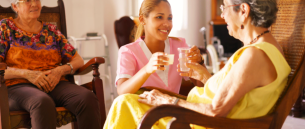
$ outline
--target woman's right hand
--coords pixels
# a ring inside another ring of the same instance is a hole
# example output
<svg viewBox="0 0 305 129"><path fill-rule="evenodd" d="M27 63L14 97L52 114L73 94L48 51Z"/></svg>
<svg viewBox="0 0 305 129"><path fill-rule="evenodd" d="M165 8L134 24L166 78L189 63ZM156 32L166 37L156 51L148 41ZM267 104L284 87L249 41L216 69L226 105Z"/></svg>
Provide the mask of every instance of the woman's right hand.
<svg viewBox="0 0 305 129"><path fill-rule="evenodd" d="M46 71L42 72L44 71L36 71L28 70L26 73L26 79L30 81L30 82L36 86L41 90L47 93L51 91L51 87L49 83L49 81L46 75L50 74L51 72L50 70Z"/></svg>
<svg viewBox="0 0 305 129"><path fill-rule="evenodd" d="M146 73L151 74L155 72L157 70L165 70L165 67L162 67L162 65L169 65L167 61L170 60L165 56L166 54L162 52L157 52L153 54L148 63L148 64L145 65L145 69Z"/></svg>
<svg viewBox="0 0 305 129"><path fill-rule="evenodd" d="M189 72L181 72L180 69L180 64L178 64L178 70L176 71L180 72L181 77L182 76L187 76L200 81L203 83L204 83L212 76L205 67L197 63L191 62L193 63L186 63L186 67L190 68Z"/></svg>

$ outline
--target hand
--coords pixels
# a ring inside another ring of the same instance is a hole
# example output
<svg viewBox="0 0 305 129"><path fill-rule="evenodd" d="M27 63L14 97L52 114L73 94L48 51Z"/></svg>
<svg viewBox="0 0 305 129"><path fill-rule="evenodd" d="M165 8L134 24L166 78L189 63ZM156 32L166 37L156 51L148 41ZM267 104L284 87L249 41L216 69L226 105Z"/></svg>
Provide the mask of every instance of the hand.
<svg viewBox="0 0 305 129"><path fill-rule="evenodd" d="M157 90L154 89L150 91L146 91L138 96L141 98L137 100L139 101L139 102L147 104L153 106L158 106L164 104L173 104L176 98L166 94L164 94Z"/></svg>
<svg viewBox="0 0 305 129"><path fill-rule="evenodd" d="M186 55L188 57L187 61L188 59L188 62L195 62L200 63L202 61L202 57L200 53L200 50L196 47L198 46L193 45L195 46L192 46L192 47Z"/></svg>
<svg viewBox="0 0 305 129"><path fill-rule="evenodd" d="M48 93L51 89L48 79L46 75L48 75L52 72L48 71L43 71L45 72L39 71L34 71L28 70L25 74L26 79L30 81L30 82L36 86L41 90L47 93L47 91Z"/></svg>
<svg viewBox="0 0 305 129"><path fill-rule="evenodd" d="M48 79L48 81L50 85L50 92L54 89L59 82L61 78L63 75L61 68L63 67L60 66L58 67L57 67L48 71L50 71L50 75L49 73L47 77Z"/></svg>
<svg viewBox="0 0 305 129"><path fill-rule="evenodd" d="M161 52L157 52L153 54L148 63L148 64L145 65L145 69L146 73L151 74L155 72L157 70L165 70L165 67L162 67L162 65L169 65L168 62L165 62L169 60L165 55L167 54Z"/></svg>
<svg viewBox="0 0 305 129"><path fill-rule="evenodd" d="M177 65L178 70L176 71L180 72L181 77L182 76L187 76L197 80L199 80L204 83L211 77L211 75L205 67L197 63L186 63L186 65L189 69L190 68L189 72L182 72L181 74L180 68L180 64Z"/></svg>

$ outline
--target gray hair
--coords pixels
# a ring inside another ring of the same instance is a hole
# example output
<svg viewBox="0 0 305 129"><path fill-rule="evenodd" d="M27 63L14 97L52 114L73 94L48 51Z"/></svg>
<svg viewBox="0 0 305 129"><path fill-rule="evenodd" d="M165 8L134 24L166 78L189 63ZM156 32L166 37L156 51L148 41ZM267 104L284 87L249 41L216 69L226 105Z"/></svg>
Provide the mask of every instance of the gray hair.
<svg viewBox="0 0 305 129"><path fill-rule="evenodd" d="M16 2L20 0L10 0L9 0L11 4L15 4L18 3Z"/></svg>
<svg viewBox="0 0 305 129"><path fill-rule="evenodd" d="M275 22L277 17L276 15L278 10L276 0L230 0L234 5L238 4L247 3L250 7L250 11L249 16L251 19L251 24L255 26L260 27L268 28ZM240 8L240 6L235 6L234 9L234 11L238 11Z"/></svg>

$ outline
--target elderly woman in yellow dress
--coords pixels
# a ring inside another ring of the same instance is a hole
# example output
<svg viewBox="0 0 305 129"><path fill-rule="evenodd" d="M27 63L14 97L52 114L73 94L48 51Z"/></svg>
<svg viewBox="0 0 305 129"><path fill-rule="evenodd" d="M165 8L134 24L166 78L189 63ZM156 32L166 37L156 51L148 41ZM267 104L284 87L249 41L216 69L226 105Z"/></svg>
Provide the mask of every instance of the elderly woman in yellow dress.
<svg viewBox="0 0 305 129"><path fill-rule="evenodd" d="M25 110L30 113L32 129L56 129L56 106L65 107L75 115L80 129L96 129L101 128L99 108L98 102L96 96L90 91L67 81L68 80L63 77L68 74L73 74L76 70L84 65L84 61L72 46L56 27L55 25L45 23L37 20L40 15L41 9L41 4L40 0L11 0L13 10L18 14L17 19L9 18L1 20L0 41L0 60L5 62L8 67L4 74L5 83L8 87L9 107L10 111Z"/></svg>
<svg viewBox="0 0 305 129"><path fill-rule="evenodd" d="M230 35L240 40L244 43L244 47L235 52L221 71L212 76L208 72L205 68L197 63L185 63L191 70L187 73L181 73L182 76L187 76L201 81L206 85L203 87L197 87L193 88L187 97L187 100L182 100L175 97L162 93L157 90L153 90L149 92L145 92L141 95L127 94L119 96L114 102L111 108L104 126L105 129L122 128L126 128L135 129L139 123L141 118L150 107L166 104L175 104L198 112L210 116L234 118L242 119L259 117L267 114L272 108L276 102L284 88L291 70L283 55L283 51L275 39L267 29L275 22L277 10L276 0L225 0L221 6L222 13L221 17L225 20ZM168 118L163 118L151 128L165 128L166 124L170 119ZM166 0L153 0L159 4L169 4ZM194 128L205 128L191 125ZM152 0L143 0L147 2ZM145 18L150 18L150 15Z"/></svg>

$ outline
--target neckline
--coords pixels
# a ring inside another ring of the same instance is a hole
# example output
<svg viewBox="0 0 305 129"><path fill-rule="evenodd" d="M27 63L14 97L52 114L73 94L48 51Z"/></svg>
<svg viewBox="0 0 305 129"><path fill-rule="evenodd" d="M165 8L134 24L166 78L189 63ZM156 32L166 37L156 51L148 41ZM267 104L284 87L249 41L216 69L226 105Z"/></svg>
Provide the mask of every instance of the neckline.
<svg viewBox="0 0 305 129"><path fill-rule="evenodd" d="M44 22L42 21L38 21L41 22L41 26L42 25L39 31L40 32L34 33L36 32L29 32L24 30L17 25L15 21L12 17L9 17L9 19L13 22L14 26L15 26L22 31L28 33L34 34L38 34L42 31L44 26Z"/></svg>

